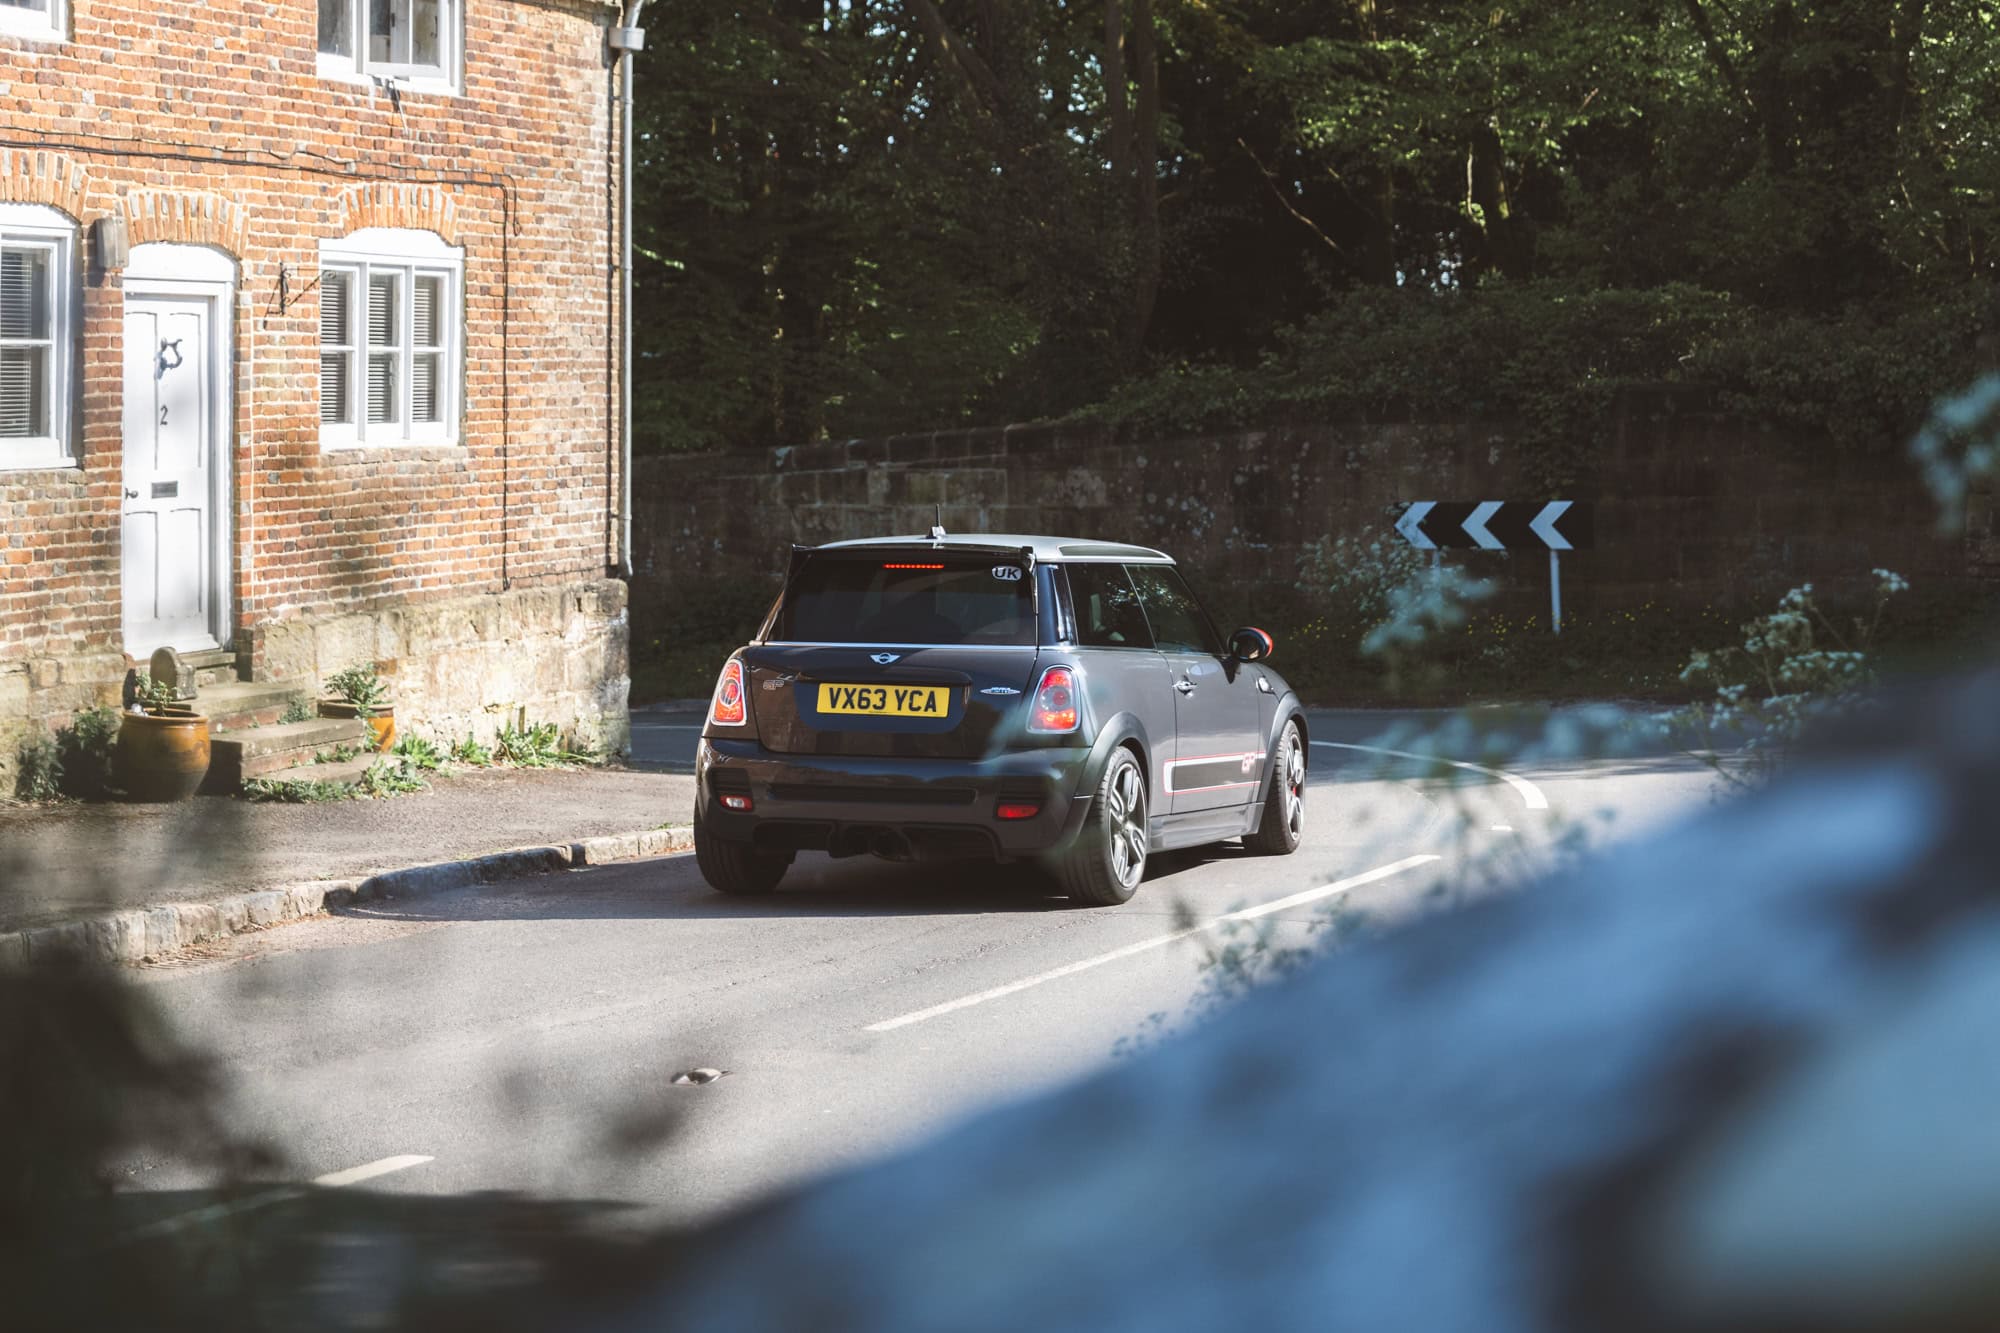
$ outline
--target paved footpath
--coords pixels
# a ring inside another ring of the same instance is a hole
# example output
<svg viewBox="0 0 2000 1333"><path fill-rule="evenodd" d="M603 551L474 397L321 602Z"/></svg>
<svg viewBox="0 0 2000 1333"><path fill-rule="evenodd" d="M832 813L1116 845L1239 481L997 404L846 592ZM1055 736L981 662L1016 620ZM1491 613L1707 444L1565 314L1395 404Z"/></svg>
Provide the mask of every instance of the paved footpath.
<svg viewBox="0 0 2000 1333"><path fill-rule="evenodd" d="M279 886L321 881L360 880L377 873L483 856L513 848L556 846L688 824L692 805L692 777L659 771L613 768L550 770L459 770L429 775L431 790L386 799L271 805L209 796L171 805L83 804L50 808L0 807L0 934L162 903L212 903Z"/></svg>

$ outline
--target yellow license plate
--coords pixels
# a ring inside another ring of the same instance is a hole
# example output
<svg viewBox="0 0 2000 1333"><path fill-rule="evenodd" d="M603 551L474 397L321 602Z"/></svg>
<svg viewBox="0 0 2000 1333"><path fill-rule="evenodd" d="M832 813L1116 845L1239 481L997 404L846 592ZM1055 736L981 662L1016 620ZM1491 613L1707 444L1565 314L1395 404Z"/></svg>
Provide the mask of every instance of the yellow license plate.
<svg viewBox="0 0 2000 1333"><path fill-rule="evenodd" d="M948 714L949 687L922 686L854 685L823 683L819 685L817 711L823 714L945 718Z"/></svg>

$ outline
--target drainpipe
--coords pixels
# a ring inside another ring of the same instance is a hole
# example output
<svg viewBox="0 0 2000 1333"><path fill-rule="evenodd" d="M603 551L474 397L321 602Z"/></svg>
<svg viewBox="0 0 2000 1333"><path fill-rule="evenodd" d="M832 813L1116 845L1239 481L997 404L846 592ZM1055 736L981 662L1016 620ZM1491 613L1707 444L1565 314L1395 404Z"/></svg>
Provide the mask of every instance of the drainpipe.
<svg viewBox="0 0 2000 1333"><path fill-rule="evenodd" d="M620 561L623 574L629 580L633 575L632 397L633 363L632 277L633 109L634 52L644 48L644 31L638 24L647 0L629 0L622 25L611 33L611 47L619 53L621 144L621 281L620 442L621 446Z"/></svg>

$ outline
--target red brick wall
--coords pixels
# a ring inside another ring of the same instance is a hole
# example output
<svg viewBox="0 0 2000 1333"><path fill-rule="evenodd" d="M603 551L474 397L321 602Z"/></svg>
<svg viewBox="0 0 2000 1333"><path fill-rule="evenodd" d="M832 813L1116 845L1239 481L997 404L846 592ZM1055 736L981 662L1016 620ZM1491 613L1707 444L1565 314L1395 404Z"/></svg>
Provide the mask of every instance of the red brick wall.
<svg viewBox="0 0 2000 1333"><path fill-rule="evenodd" d="M70 41L57 45L0 35L0 202L51 203L87 226L108 213L127 217L132 244L168 239L214 245L236 259L233 612L241 645L275 622L601 577L616 554L612 515L616 494L611 207L617 173L605 31L617 12L598 0L466 0L462 95L387 92L317 76L315 0L226 0L162 5L156 0L70 0ZM465 384L458 446L321 450L317 399L318 243L366 226L427 227L464 248ZM117 273L84 279L79 469L0 472L0 660L98 657L120 649L121 289Z"/></svg>

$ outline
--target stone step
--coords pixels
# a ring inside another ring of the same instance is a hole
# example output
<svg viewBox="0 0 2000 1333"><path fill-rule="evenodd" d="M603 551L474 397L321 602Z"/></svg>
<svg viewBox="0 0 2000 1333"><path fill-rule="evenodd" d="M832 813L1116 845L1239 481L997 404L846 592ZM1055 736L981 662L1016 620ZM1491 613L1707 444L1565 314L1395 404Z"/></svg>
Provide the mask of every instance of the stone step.
<svg viewBox="0 0 2000 1333"><path fill-rule="evenodd" d="M204 691L216 686L236 683L239 679L238 661L234 651L226 649L210 649L181 654L182 662L193 675L197 688Z"/></svg>
<svg viewBox="0 0 2000 1333"><path fill-rule="evenodd" d="M257 780L262 784L316 784L329 783L344 787L352 786L375 763L383 759L379 754L369 753L350 760L325 763L309 762L275 770L258 776Z"/></svg>
<svg viewBox="0 0 2000 1333"><path fill-rule="evenodd" d="M295 700L302 700L310 712L315 702L311 691L294 683L278 682L232 682L200 687L196 703L198 710L210 718L212 733L270 726L278 722Z"/></svg>
<svg viewBox="0 0 2000 1333"><path fill-rule="evenodd" d="M366 723L359 719L315 719L307 721L211 734L211 758L208 789L229 792L240 791L243 780L312 762L316 755L343 745L367 747L373 739Z"/></svg>

